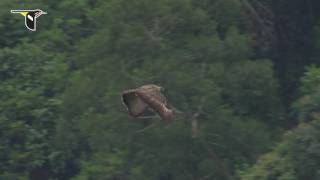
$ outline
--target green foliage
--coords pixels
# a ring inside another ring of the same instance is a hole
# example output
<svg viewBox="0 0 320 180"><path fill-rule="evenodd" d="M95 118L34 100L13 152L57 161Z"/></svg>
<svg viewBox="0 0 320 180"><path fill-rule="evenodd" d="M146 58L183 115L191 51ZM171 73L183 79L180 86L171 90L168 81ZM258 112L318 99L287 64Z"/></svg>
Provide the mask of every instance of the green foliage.
<svg viewBox="0 0 320 180"><path fill-rule="evenodd" d="M308 123L302 122L296 129L288 131L281 142L269 153L261 157L253 167L239 173L241 178L247 180L255 179L268 180L284 180L282 179L289 180L308 179L312 180L318 179L320 173L319 169L320 163L320 156L319 151L320 143L320 124L318 102L320 96L319 91L319 68L312 66L306 69L307 71L301 79L301 91L302 97L295 102L293 107L299 118L304 121L308 120Z"/></svg>
<svg viewBox="0 0 320 180"><path fill-rule="evenodd" d="M3 151L2 158L6 159L1 166L1 171L4 172L2 179L6 177L6 173L15 173L26 176L34 170L43 166L47 159L49 143L48 139L51 134L54 120L60 101L54 96L57 92L61 92L64 74L66 66L62 61L62 57L58 55L44 53L41 49L33 47L36 45L23 44L19 46L11 49L7 48L1 50L0 60L2 63L1 70L1 81L0 86L1 98L1 103L0 107L2 128L3 141L1 142Z"/></svg>
<svg viewBox="0 0 320 180"><path fill-rule="evenodd" d="M10 14L10 9L30 9L39 8L47 11L48 5L38 2L29 2L27 5L17 1L1 1L2 8L0 21L1 25L0 30L3 35L3 39L0 51L0 101L0 109L1 146L0 179L47 179L54 178L56 173L54 164L59 164L58 154L52 146L52 138L55 131L55 123L59 116L59 110L61 103L59 96L62 92L66 84L65 78L66 78L68 66L66 59L67 55L59 46L63 46L62 48L70 47L71 42L64 39L69 35L57 29L54 24L50 25L50 13L44 18L38 21L38 29L36 33L28 32L24 26L24 17L18 14Z"/></svg>
<svg viewBox="0 0 320 180"><path fill-rule="evenodd" d="M320 145L319 142L320 136L319 131L320 123L319 119L315 119L312 123L308 124L303 123L296 129L287 133L283 140L283 142L276 146L272 152L265 155L258 160L257 164L248 170L244 172L240 173L242 179L249 180L253 179L270 180L290 180L307 179L314 180L318 178L320 172L318 167L320 166L319 162L320 155L318 150Z"/></svg>
<svg viewBox="0 0 320 180"><path fill-rule="evenodd" d="M293 113L295 113L300 121L308 121L312 119L313 117L317 117L319 115L320 101L320 88L319 84L320 80L320 70L318 67L314 66L310 66L306 69L307 71L305 74L301 79L301 89L300 87L301 96L293 105Z"/></svg>

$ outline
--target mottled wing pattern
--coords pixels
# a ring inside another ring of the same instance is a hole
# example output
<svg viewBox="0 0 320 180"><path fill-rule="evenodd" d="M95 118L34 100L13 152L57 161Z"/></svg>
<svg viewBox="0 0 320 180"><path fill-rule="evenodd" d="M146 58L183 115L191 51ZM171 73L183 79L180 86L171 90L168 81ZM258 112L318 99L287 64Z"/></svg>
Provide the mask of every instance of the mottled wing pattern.
<svg viewBox="0 0 320 180"><path fill-rule="evenodd" d="M144 91L146 93L147 93L155 99L160 102L165 104L166 105L167 105L167 101L165 97L162 93L161 91L161 87L154 85L144 85L139 88L139 90Z"/></svg>
<svg viewBox="0 0 320 180"><path fill-rule="evenodd" d="M140 115L145 111L148 106L136 93L136 90L130 90L123 92L122 96L122 100L125 106L126 106L129 113L131 115L136 117Z"/></svg>
<svg viewBox="0 0 320 180"><path fill-rule="evenodd" d="M168 107L166 99L162 93L161 92L161 87L152 84L150 85L145 85L140 87L136 89L125 91L122 95L122 97L123 101L127 108L130 114L131 115L136 117L142 114L146 109L148 107L157 112L162 119L163 120L168 122L173 120L174 116L174 112Z"/></svg>
<svg viewBox="0 0 320 180"><path fill-rule="evenodd" d="M172 110L167 107L167 103L165 97L162 95L160 87L152 85L148 85L138 88L136 92L139 97L147 104L148 104L150 108L157 112L164 121L172 121L173 119L174 114L173 110Z"/></svg>

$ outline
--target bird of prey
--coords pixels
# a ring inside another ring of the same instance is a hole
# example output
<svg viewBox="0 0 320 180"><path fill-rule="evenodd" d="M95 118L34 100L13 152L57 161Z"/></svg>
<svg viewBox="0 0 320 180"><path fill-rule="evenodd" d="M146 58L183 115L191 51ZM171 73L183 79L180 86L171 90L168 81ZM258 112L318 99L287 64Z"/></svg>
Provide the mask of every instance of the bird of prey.
<svg viewBox="0 0 320 180"><path fill-rule="evenodd" d="M174 112L168 105L166 99L162 93L163 88L159 86L152 84L148 84L150 85L144 85L135 89L133 89L127 90L122 93L122 101L131 116L138 117L142 115L147 109L151 109L156 112L160 116L163 121L168 122L173 121L174 119Z"/></svg>

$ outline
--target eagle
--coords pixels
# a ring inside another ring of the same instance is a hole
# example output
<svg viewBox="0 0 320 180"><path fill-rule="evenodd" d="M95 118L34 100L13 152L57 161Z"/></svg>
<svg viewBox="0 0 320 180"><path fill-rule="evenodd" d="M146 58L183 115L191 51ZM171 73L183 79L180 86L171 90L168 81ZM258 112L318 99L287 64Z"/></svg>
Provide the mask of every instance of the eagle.
<svg viewBox="0 0 320 180"><path fill-rule="evenodd" d="M174 114L175 114L174 110L170 108L164 95L162 94L163 88L159 86L153 84L149 84L133 89L125 90L122 94L122 101L127 110L130 115L134 117L138 117L142 115L147 109L150 109L157 113L161 118L162 120L166 122L170 122L174 120Z"/></svg>

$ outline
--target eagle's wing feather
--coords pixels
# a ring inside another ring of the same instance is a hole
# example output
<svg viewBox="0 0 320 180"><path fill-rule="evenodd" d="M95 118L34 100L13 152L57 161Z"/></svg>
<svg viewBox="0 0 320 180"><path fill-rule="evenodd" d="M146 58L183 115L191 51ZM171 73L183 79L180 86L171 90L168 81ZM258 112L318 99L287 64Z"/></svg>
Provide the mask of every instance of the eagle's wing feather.
<svg viewBox="0 0 320 180"><path fill-rule="evenodd" d="M145 85L138 88L125 91L122 95L123 104L127 107L129 114L136 117L140 115L148 108L149 108L155 111L162 119L163 120L168 122L173 120L174 118L174 111L168 107L167 102L165 97L161 92L161 87L155 85L149 84L151 85Z"/></svg>
<svg viewBox="0 0 320 180"><path fill-rule="evenodd" d="M156 90L139 88L138 90L137 88L136 94L147 104L155 111L157 112L164 121L172 121L173 119L174 111L168 108L165 100L160 92ZM160 94L161 96L158 95Z"/></svg>
<svg viewBox="0 0 320 180"><path fill-rule="evenodd" d="M142 101L142 99L137 95L135 90L129 90L124 92L123 92L122 96L122 100L125 105L126 106L128 111L130 114L131 115L136 117L142 114L146 109L148 105Z"/></svg>

